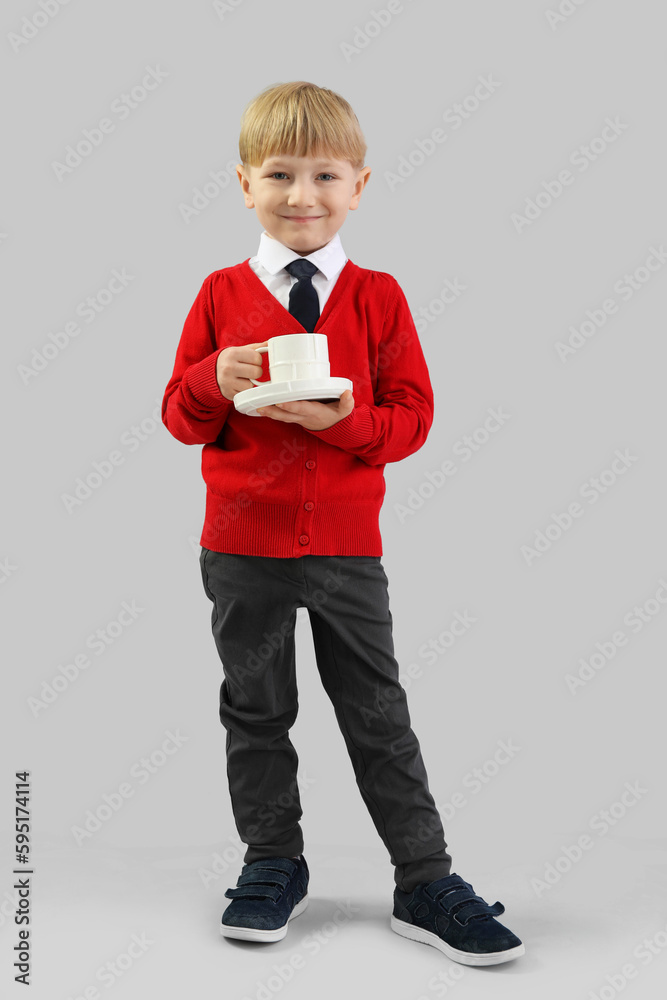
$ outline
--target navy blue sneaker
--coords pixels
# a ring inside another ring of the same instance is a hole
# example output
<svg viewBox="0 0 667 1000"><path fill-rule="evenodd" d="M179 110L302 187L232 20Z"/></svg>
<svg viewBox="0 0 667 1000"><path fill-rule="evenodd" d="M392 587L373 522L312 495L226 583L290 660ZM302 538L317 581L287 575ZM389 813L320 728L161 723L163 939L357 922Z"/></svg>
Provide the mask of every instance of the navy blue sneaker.
<svg viewBox="0 0 667 1000"><path fill-rule="evenodd" d="M434 881L419 883L411 893L405 892L396 887L394 893L394 904L391 927L395 932L410 939L436 947L452 960L467 966L487 966L506 962L525 954L525 949L520 939L494 918L504 912L504 906L498 901L491 906L474 893L473 887L455 873Z"/></svg>
<svg viewBox="0 0 667 1000"><path fill-rule="evenodd" d="M307 891L309 879L309 870L304 856L300 855L298 859L275 857L255 861L244 865L235 888L226 889L225 896L232 900L222 915L221 932L223 936L250 941L271 942L284 938L287 932L289 920L305 910L308 902Z"/></svg>

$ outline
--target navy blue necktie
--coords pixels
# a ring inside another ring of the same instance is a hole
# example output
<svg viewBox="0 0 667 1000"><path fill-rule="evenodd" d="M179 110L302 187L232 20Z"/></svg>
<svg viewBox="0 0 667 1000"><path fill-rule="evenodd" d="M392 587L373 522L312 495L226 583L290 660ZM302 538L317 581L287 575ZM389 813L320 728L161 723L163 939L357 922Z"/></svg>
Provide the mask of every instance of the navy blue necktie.
<svg viewBox="0 0 667 1000"><path fill-rule="evenodd" d="M299 280L291 287L289 298L289 311L301 324L307 332L313 332L320 315L319 302L317 292L312 283L312 276L319 270L312 262L302 258L293 261L284 268L291 274Z"/></svg>

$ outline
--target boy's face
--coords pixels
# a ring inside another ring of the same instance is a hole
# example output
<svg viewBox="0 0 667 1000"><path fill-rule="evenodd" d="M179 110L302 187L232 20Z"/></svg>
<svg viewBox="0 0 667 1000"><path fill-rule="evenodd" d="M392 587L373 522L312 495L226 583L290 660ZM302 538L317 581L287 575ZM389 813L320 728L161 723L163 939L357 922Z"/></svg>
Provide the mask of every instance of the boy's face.
<svg viewBox="0 0 667 1000"><path fill-rule="evenodd" d="M363 189L368 180L371 171L368 166L356 171L349 161L284 155L267 158L259 167L237 165L237 170L247 208L254 208L260 222L268 234L302 256L312 253L326 245L340 229L350 209L356 209Z"/></svg>

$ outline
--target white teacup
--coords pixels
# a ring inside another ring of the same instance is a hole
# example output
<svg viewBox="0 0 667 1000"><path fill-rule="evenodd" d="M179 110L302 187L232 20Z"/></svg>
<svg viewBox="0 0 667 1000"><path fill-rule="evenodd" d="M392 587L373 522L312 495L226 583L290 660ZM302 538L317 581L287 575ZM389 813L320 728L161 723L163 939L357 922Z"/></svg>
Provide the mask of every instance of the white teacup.
<svg viewBox="0 0 667 1000"><path fill-rule="evenodd" d="M268 381L250 380L257 386L280 382L304 379L330 378L330 370L327 335L317 333L304 333L278 336L268 339L268 345L257 348L258 353L268 353L270 377Z"/></svg>

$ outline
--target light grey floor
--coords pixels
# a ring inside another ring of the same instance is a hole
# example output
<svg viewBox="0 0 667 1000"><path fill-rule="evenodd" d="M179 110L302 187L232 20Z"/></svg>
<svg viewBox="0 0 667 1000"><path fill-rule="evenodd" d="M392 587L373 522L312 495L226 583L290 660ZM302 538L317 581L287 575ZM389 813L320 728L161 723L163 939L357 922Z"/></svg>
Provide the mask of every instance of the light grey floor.
<svg viewBox="0 0 667 1000"><path fill-rule="evenodd" d="M34 854L33 983L28 994L12 983L11 996L28 995L34 1000L166 997L224 998L228 1000L271 1000L275 998L381 997L387 1000L432 1000L439 997L521 1000L525 998L612 999L620 993L632 1000L662 998L667 977L666 844L628 841L614 845L615 872L591 863L575 867L539 899L531 886L535 865L516 866L500 871L459 871L490 902L500 899L507 909L501 920L524 940L527 955L506 965L485 969L463 968L432 948L403 939L391 931L392 871L381 849L338 852L333 845L309 845L306 856L311 872L309 907L291 923L286 939L266 946L222 939L218 927L226 888L234 883L242 863L229 844L186 850L161 848L151 853L122 849L80 850L53 839ZM0 938L4 960L3 978L7 983L14 932L8 894L4 894ZM229 868L220 874L222 851L227 852Z"/></svg>

